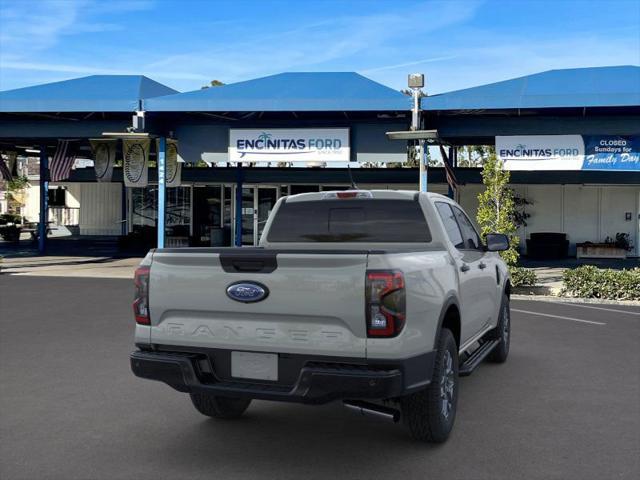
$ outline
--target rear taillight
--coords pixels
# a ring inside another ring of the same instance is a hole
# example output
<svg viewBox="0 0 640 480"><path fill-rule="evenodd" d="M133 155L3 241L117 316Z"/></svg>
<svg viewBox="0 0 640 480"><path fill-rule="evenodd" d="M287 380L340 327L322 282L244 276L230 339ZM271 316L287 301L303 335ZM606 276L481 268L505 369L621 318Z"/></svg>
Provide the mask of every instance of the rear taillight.
<svg viewBox="0 0 640 480"><path fill-rule="evenodd" d="M406 297L404 277L401 271L394 270L382 270L378 271L367 271L366 284L366 309L367 333L369 337L395 337L401 332L404 326L406 317Z"/></svg>
<svg viewBox="0 0 640 480"><path fill-rule="evenodd" d="M150 325L149 306L148 302L149 296L149 276L150 268L147 266L141 266L136 269L134 278L135 288L135 292L133 304L133 309L136 323L143 325Z"/></svg>

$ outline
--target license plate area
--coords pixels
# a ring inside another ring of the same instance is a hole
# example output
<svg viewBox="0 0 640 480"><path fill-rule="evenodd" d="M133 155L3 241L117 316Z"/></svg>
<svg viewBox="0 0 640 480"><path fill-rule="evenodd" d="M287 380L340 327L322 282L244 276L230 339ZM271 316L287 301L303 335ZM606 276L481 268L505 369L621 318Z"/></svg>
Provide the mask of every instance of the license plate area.
<svg viewBox="0 0 640 480"><path fill-rule="evenodd" d="M231 354L231 376L235 378L274 381L278 381L278 354L232 351Z"/></svg>

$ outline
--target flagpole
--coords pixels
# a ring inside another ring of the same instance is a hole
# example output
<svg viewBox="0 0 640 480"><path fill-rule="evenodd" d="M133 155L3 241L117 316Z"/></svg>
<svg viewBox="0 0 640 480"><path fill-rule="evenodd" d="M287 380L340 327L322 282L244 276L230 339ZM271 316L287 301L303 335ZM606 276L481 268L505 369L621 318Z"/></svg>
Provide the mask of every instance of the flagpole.
<svg viewBox="0 0 640 480"><path fill-rule="evenodd" d="M38 232L38 248L40 255L44 255L46 253L48 216L48 173L49 168L48 163L48 158L46 149L46 145L40 145L40 152L39 180L40 186L40 206Z"/></svg>

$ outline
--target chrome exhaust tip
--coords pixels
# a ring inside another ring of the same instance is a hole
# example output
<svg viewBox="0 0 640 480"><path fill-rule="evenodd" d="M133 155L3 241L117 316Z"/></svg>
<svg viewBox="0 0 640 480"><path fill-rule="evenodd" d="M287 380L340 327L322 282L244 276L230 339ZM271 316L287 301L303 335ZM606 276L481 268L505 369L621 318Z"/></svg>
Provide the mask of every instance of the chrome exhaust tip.
<svg viewBox="0 0 640 480"><path fill-rule="evenodd" d="M383 406L368 402L357 400L348 400L343 402L345 407L363 416L368 416L380 418L388 421L389 420L396 423L400 420L400 410L389 407Z"/></svg>

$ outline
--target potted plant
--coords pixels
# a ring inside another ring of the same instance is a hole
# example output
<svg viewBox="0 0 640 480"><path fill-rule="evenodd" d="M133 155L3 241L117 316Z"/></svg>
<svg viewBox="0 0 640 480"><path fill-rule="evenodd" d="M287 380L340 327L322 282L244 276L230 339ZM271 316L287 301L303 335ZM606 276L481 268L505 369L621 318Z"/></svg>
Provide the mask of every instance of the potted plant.
<svg viewBox="0 0 640 480"><path fill-rule="evenodd" d="M16 242L19 240L21 231L21 216L17 214L7 213L0 215L0 236L6 241L12 242Z"/></svg>
<svg viewBox="0 0 640 480"><path fill-rule="evenodd" d="M577 249L576 255L578 259L583 258L607 258L624 259L633 248L630 239L629 233L619 232L614 238L607 236L603 243L596 243L590 242L580 243L576 245Z"/></svg>

